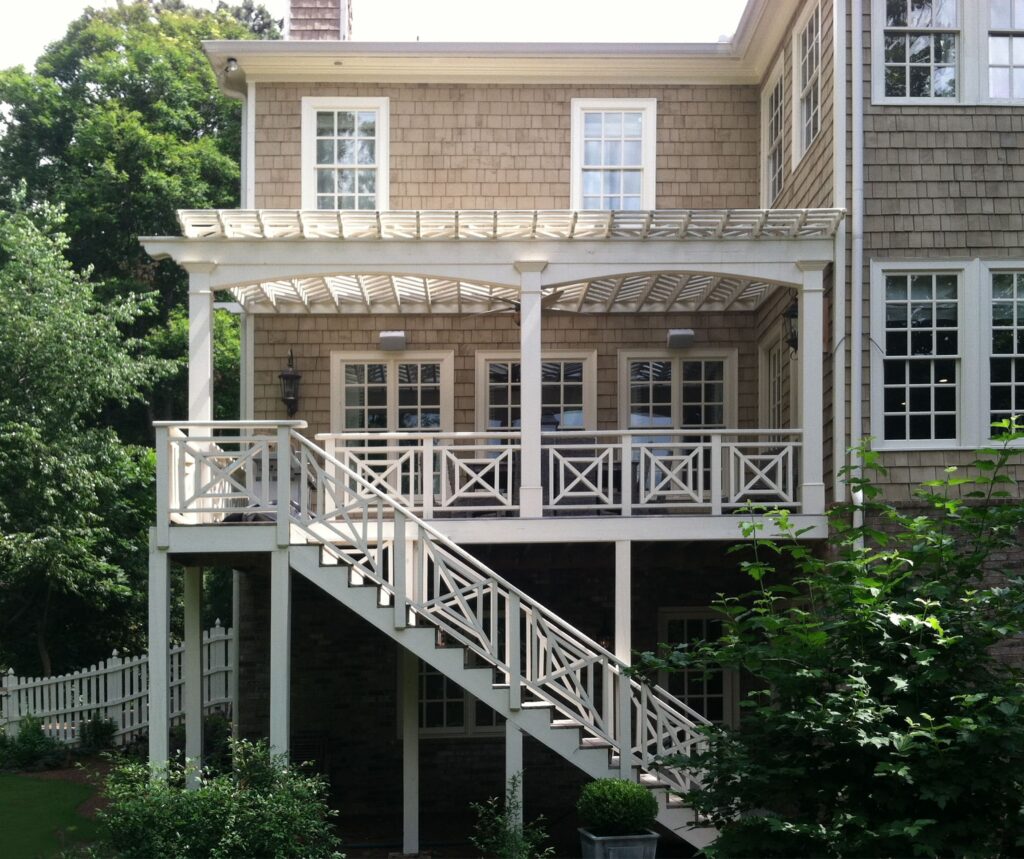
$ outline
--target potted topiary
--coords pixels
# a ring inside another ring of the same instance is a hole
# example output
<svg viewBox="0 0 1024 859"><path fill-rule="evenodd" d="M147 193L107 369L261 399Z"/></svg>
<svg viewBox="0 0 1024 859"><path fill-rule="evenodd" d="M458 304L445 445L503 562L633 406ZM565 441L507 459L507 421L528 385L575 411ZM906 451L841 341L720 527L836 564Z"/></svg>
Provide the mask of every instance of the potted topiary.
<svg viewBox="0 0 1024 859"><path fill-rule="evenodd" d="M582 790L577 806L577 812L583 827L579 829L581 840L581 856L586 859L654 859L658 836L652 829L657 813L657 801L648 789L632 781L615 778L604 778L588 783Z"/></svg>

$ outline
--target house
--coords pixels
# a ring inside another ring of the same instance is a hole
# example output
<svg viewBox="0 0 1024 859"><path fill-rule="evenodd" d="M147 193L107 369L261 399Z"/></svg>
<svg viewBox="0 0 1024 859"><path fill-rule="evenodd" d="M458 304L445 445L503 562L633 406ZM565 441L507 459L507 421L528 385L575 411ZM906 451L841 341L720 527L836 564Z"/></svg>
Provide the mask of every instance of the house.
<svg viewBox="0 0 1024 859"><path fill-rule="evenodd" d="M667 690L637 686L621 671L633 651L710 632L714 595L745 587L728 548L746 521L773 522L748 504L785 508L810 544L827 536L826 509L847 494L836 474L869 434L891 468L885 489L891 499L910 504L910 489L987 440L991 421L1020 411L1024 397L1024 168L1019 143L1024 124L1024 11L999 0L751 0L730 43L639 45L357 43L347 40L348 3L294 0L290 41L211 42L204 46L224 92L243 100L242 208L180 212L181 236L142 238L154 258L174 260L189 273L189 417L157 428L158 510L150 560L150 648L167 651L169 570L184 569L186 639L198 640L202 567L234 565L240 648L236 716L241 732L268 735L275 749L318 760L349 810L392 810L408 854L445 808L501 791L504 778L526 767L525 796L563 804L575 780L614 773L644 781L659 795L660 823L696 847L715 836L664 790L689 784L686 771L652 771L655 755L687 749L700 722L735 720L738 679L671 676ZM243 330L242 422L212 422L211 319L215 299L238 305ZM199 757L199 662L186 666L187 748ZM151 724L167 709L166 665L151 661ZM167 759L166 731L151 730L150 757Z"/></svg>

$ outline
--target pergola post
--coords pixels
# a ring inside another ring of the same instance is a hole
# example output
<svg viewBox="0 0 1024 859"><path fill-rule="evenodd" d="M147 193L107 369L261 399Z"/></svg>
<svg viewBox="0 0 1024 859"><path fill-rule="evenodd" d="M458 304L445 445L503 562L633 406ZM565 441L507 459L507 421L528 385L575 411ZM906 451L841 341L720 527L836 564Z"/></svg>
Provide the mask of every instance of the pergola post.
<svg viewBox="0 0 1024 859"><path fill-rule="evenodd" d="M543 511L543 490L541 475L542 308L541 274L548 265L544 260L516 261L515 266L520 275L520 407L521 441L520 515L527 518L540 518Z"/></svg>
<svg viewBox="0 0 1024 859"><path fill-rule="evenodd" d="M212 264L191 264L186 265L189 275L188 305L189 309L188 403L188 421L210 421L213 416L213 293L210 276L216 266Z"/></svg>
<svg viewBox="0 0 1024 859"><path fill-rule="evenodd" d="M824 449L823 388L823 342L824 316L823 276L828 261L808 261L797 263L803 277L799 300L799 346L801 382L801 423L803 431L801 473L801 512L805 514L822 514L825 509L825 496L823 460Z"/></svg>

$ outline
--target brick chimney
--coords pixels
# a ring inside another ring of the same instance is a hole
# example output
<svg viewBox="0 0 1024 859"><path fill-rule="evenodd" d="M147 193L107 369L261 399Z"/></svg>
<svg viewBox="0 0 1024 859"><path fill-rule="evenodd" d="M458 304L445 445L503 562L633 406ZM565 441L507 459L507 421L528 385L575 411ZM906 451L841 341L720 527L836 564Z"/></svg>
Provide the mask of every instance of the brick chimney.
<svg viewBox="0 0 1024 859"><path fill-rule="evenodd" d="M293 40L350 40L352 29L352 0L290 0L290 5L287 38Z"/></svg>

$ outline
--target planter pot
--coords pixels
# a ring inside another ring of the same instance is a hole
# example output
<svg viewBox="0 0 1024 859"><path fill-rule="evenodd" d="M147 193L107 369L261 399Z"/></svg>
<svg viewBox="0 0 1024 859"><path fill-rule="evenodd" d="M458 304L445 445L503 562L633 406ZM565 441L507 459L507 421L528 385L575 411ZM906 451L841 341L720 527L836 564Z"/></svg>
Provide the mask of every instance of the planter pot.
<svg viewBox="0 0 1024 859"><path fill-rule="evenodd" d="M649 829L645 834L622 836L596 836L587 829L579 828L582 859L654 859L659 835Z"/></svg>

